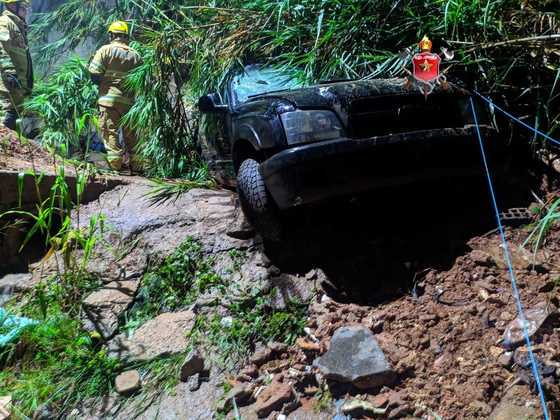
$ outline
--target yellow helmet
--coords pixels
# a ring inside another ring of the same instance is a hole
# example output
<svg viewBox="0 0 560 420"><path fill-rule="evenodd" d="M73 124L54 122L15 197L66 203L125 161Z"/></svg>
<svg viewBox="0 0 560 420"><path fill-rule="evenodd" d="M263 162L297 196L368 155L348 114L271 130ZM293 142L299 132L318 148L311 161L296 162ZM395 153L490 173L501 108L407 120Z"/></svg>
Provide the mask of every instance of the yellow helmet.
<svg viewBox="0 0 560 420"><path fill-rule="evenodd" d="M28 6L30 5L30 1L28 0L0 0L0 2L4 4L8 4L23 3Z"/></svg>
<svg viewBox="0 0 560 420"><path fill-rule="evenodd" d="M128 35L129 33L129 28L127 23L123 21L116 21L109 26L108 32L110 33L119 34L123 34Z"/></svg>

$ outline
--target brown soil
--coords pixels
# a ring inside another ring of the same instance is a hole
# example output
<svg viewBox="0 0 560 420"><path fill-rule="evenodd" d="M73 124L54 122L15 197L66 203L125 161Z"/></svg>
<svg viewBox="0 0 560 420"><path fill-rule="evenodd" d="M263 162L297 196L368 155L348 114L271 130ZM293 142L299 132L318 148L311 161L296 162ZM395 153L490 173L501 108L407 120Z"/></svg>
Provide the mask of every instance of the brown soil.
<svg viewBox="0 0 560 420"><path fill-rule="evenodd" d="M29 140L20 140L14 132L4 127L0 126L0 169L6 169L16 171L24 171L34 169L38 172L50 173L54 171L55 160L52 155L43 149L33 141Z"/></svg>
<svg viewBox="0 0 560 420"><path fill-rule="evenodd" d="M416 296L406 295L375 307L362 306L352 303L340 303L325 296L312 305L309 323L310 335L320 340L317 346L311 338L300 340L287 357L291 362L281 373L281 377L294 378L294 371L302 370L296 386L303 394L309 385L309 377L304 374L304 366L309 366L317 356L324 353L335 330L344 325L361 324L371 329L397 372L399 379L395 386L364 393L351 387L334 383L328 384L336 400L352 397L366 399L375 404L389 405L388 418L400 418L412 415L428 418L488 418L499 403L507 400L513 392L516 405L533 407L535 415L542 415L530 368L520 366L526 347L521 345L516 348L512 364L508 363L502 338L507 325L518 316L510 279L503 257L500 238L497 232L470 240L469 245L472 251L458 258L448 271L431 270L424 273L416 287ZM552 418L559 418L560 389L557 378L560 373L560 327L558 292L560 288L560 228L551 232L545 247L534 256L520 247L529 234L529 228L507 230L517 282L525 311L538 307L546 307L552 314L533 337L534 350L538 361L549 369L543 380Z"/></svg>

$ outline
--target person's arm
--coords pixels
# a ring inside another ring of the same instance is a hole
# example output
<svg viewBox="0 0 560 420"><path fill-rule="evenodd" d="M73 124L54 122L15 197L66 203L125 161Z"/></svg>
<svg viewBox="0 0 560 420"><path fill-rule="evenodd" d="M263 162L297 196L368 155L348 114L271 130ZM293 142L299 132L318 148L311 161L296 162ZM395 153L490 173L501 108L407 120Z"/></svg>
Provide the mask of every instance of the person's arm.
<svg viewBox="0 0 560 420"><path fill-rule="evenodd" d="M0 72L2 79L7 86L9 88L13 89L19 87L21 88L21 84L17 77L16 68L8 52L8 48L13 41L9 27L4 22L0 22Z"/></svg>
<svg viewBox="0 0 560 420"><path fill-rule="evenodd" d="M88 69L90 73L92 82L97 85L99 85L104 74L105 74L106 68L104 61L104 56L103 49L99 49L96 53L90 64Z"/></svg>

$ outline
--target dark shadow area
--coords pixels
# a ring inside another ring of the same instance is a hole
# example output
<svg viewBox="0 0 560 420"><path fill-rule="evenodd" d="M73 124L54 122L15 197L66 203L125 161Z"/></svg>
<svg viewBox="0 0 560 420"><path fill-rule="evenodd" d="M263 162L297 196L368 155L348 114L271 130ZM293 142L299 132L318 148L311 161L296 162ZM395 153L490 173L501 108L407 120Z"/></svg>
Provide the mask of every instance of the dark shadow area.
<svg viewBox="0 0 560 420"><path fill-rule="evenodd" d="M443 179L409 186L376 191L356 197L284 214L285 236L283 242L266 245L265 249L272 262L285 272L304 273L313 268L323 269L331 284L323 285L331 297L338 301L371 305L412 291L417 280L430 269L445 270L450 268L457 257L468 251L467 241L497 228L486 179L481 173L480 177L464 179ZM495 184L500 208L527 207L533 200L531 196L532 179L524 165L516 170L509 170L506 177L496 175Z"/></svg>
<svg viewBox="0 0 560 420"><path fill-rule="evenodd" d="M0 277L12 273L27 273L29 270L29 265L38 262L44 257L48 250L48 246L45 234L38 232L22 247L26 240L27 234L33 225L33 221L24 220L13 218L6 218L0 221ZM53 220L52 232L57 232L61 225L59 220Z"/></svg>

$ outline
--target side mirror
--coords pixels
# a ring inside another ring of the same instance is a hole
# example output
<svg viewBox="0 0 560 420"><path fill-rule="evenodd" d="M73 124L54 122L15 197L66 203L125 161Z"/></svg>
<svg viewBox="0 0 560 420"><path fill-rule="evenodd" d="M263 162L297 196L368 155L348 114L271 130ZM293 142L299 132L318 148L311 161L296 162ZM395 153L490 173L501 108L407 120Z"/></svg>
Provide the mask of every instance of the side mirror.
<svg viewBox="0 0 560 420"><path fill-rule="evenodd" d="M201 97L198 102L198 107L201 112L205 113L209 113L226 112L228 109L228 105L222 104L219 95L216 93L211 93Z"/></svg>

